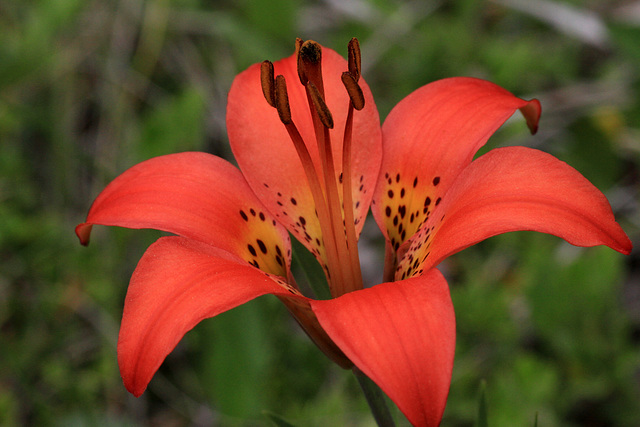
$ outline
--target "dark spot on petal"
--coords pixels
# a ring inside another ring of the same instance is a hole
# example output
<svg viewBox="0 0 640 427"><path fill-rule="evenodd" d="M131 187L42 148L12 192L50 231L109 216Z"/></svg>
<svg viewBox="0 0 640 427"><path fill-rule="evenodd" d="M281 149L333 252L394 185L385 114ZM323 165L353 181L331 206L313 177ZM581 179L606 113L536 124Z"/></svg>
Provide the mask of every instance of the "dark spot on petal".
<svg viewBox="0 0 640 427"><path fill-rule="evenodd" d="M433 185L436 186L440 183L440 178L441 177L438 176L434 177L433 181Z"/></svg>
<svg viewBox="0 0 640 427"><path fill-rule="evenodd" d="M254 247L250 244L248 244L248 247L247 245L249 251L253 256L257 256L257 253Z"/></svg>
<svg viewBox="0 0 640 427"><path fill-rule="evenodd" d="M240 214L243 219L243 220L248 221L248 217L244 211L242 210L240 210Z"/></svg>
<svg viewBox="0 0 640 427"><path fill-rule="evenodd" d="M256 240L256 241L262 253L265 254L267 253L267 248L263 241L259 239Z"/></svg>

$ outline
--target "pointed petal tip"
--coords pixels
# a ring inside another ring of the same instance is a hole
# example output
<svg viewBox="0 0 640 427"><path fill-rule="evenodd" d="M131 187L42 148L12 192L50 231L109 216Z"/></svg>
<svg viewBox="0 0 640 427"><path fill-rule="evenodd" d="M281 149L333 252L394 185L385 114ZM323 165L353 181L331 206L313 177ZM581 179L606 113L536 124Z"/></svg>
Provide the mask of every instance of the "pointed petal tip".
<svg viewBox="0 0 640 427"><path fill-rule="evenodd" d="M81 223L75 227L75 232L79 240L81 245L88 246L90 240L90 236L93 224Z"/></svg>
<svg viewBox="0 0 640 427"><path fill-rule="evenodd" d="M538 99L531 99L525 106L520 108L521 113L522 113L526 120L527 125L532 135L536 134L538 127L539 121L541 114L541 104Z"/></svg>
<svg viewBox="0 0 640 427"><path fill-rule="evenodd" d="M629 255L632 251L633 250L633 246L632 242L629 237L625 234L625 236L623 236L627 239L621 243L620 247L616 248L612 248L615 250L625 255Z"/></svg>
<svg viewBox="0 0 640 427"><path fill-rule="evenodd" d="M146 390L148 383L142 384L136 384L129 381L123 377L123 381L124 385L128 392L135 396L137 398L141 396Z"/></svg>

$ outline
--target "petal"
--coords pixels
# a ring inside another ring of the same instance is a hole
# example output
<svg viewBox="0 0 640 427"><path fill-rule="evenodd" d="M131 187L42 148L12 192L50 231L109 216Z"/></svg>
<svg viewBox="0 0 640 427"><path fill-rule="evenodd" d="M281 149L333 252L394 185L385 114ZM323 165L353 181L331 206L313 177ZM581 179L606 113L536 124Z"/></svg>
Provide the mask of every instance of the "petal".
<svg viewBox="0 0 640 427"><path fill-rule="evenodd" d="M395 249L411 237L428 217L457 176L471 161L475 153L488 139L517 109L521 109L531 130L535 131L540 114L540 105L537 100L527 101L520 99L493 83L473 78L450 78L431 83L415 91L400 102L390 113L383 125L383 164L374 197L373 213L380 228Z"/></svg>
<svg viewBox="0 0 640 427"><path fill-rule="evenodd" d="M493 150L474 161L460 176L443 200L440 207L415 237L410 248L401 260L396 277L410 276L432 267L450 255L489 237L506 232L520 230L532 230L556 235L577 246L606 245L619 252L628 254L632 247L631 241L616 222L610 206L605 196L577 171L565 163L546 153L523 147L507 147Z"/></svg>
<svg viewBox="0 0 640 427"><path fill-rule="evenodd" d="M136 396L141 395L162 362L186 333L202 320L216 315L264 294L274 294L289 298L293 297L293 291L283 282L264 273L229 253L200 242L180 237L162 237L148 249L140 261L131 279L126 298L118 345L118 360L123 380L128 390Z"/></svg>
<svg viewBox="0 0 640 427"><path fill-rule="evenodd" d="M311 305L324 329L345 354L393 400L414 426L438 426L444 410L451 380L455 347L455 316L446 281L438 270L434 269L423 276L399 282L381 284L367 289L346 294L334 300L311 301Z"/></svg>
<svg viewBox="0 0 640 427"><path fill-rule="evenodd" d="M227 112L227 126L230 144L239 165L251 187L268 209L312 252L324 252L321 247L322 237L315 206L304 171L293 144L275 109L269 106L263 95L260 80L260 64L255 64L235 78L229 94ZM352 143L354 154L352 172L356 230L360 232L369 207L381 160L381 132L378 112L369 88L364 80L359 80L365 99L364 110L355 112ZM342 72L348 69L347 61L332 49L322 48L322 63L326 102L333 116L334 126L330 133L337 176L342 172L342 148L349 98L341 79ZM306 94L298 76L296 54L274 63L275 74L285 76L293 120L303 138L318 172L322 177L316 140Z"/></svg>
<svg viewBox="0 0 640 427"><path fill-rule="evenodd" d="M290 242L285 229L276 222L251 191L239 170L224 160L206 153L188 152L157 157L141 163L127 170L108 185L92 204L86 223L78 225L76 232L83 244L88 244L91 224L96 224L136 228L151 228L169 232L207 243L238 255L267 272L286 277L290 258Z"/></svg>

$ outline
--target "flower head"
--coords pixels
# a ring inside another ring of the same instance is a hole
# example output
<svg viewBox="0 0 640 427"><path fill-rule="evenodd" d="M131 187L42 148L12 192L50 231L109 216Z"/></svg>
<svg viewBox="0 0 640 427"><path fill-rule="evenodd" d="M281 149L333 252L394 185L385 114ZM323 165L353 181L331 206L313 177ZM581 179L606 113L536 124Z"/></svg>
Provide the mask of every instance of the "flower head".
<svg viewBox="0 0 640 427"><path fill-rule="evenodd" d="M522 100L490 82L467 78L452 78L431 83L413 92L392 110L381 129L372 93L361 75L359 46L355 39L349 43L348 60L312 41L296 41L296 54L277 62L257 63L236 77L228 96L227 125L230 143L240 169L217 157L203 153L172 154L144 161L118 176L96 199L85 222L75 229L82 243L87 244L92 224L159 229L175 234L154 242L141 259L129 284L118 345L118 359L125 386L136 396L141 394L162 362L187 331L203 320L264 294L277 295L320 349L343 368L357 367L381 387L414 425L437 425L442 417L450 384L455 344L455 319L446 281L435 267L448 256L493 235L516 230L534 230L554 234L580 246L604 245L628 254L632 244L616 222L606 198L573 168L545 153L522 147L495 149L473 161L475 153L504 121L519 109L534 133L540 116L540 102ZM370 206L387 243L384 283L363 289L357 247L358 238ZM326 272L332 300L315 300L303 295L290 272L291 250L290 233L314 254Z"/></svg>

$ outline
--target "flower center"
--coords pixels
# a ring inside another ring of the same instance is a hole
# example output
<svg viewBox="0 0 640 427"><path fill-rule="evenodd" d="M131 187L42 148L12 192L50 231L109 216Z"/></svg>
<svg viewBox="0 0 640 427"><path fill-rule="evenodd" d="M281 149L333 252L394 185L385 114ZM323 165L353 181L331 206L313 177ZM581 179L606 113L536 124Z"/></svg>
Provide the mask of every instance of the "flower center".
<svg viewBox="0 0 640 427"><path fill-rule="evenodd" d="M269 105L275 108L292 141L304 170L314 201L321 230L324 247L324 266L332 296L336 297L363 287L357 247L357 238L354 222L354 196L352 192L352 149L353 111L364 108L364 97L358 82L360 75L360 51L357 39L352 39L349 45L349 53L348 70L342 74L342 80L350 99L347 117L345 124L342 152L342 171L338 175L334 159L330 130L334 127L333 117L325 101L324 83L322 76L322 50L320 45L313 41L303 41L299 39L296 42L297 58L297 71L300 82L304 87L313 124L317 148L320 160L320 170L316 169L306 144L292 118L287 90L287 83L283 75L274 76L274 68L272 62L264 61L261 67L261 82L263 93Z"/></svg>

